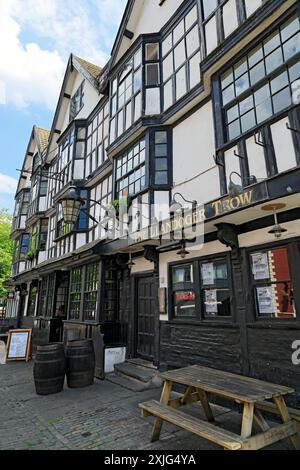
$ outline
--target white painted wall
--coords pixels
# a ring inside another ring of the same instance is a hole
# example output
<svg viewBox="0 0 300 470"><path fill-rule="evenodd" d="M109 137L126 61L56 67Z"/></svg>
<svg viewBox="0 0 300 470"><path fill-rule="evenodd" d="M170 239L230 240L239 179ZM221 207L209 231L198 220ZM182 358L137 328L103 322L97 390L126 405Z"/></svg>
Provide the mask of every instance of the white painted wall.
<svg viewBox="0 0 300 470"><path fill-rule="evenodd" d="M84 105L82 109L75 118L78 119L85 119L89 116L100 100L102 96L98 94L97 90L84 78L82 74L75 70L70 74L69 81L70 81L69 85L71 88L70 94L72 98L84 80L85 80L84 87ZM68 100L67 106L63 106L62 110L65 114L63 118L62 132L66 129L69 124L70 100Z"/></svg>
<svg viewBox="0 0 300 470"><path fill-rule="evenodd" d="M137 39L139 35L143 34L159 32L185 0L166 0L161 7L159 4L159 0L136 0L127 28L134 33L134 38L131 40L124 38L119 52L117 58L117 62L136 39Z"/></svg>
<svg viewBox="0 0 300 470"><path fill-rule="evenodd" d="M154 266L154 264L147 260L143 257L138 257L140 258L134 258L134 263L136 264L132 267L131 272L131 274L134 274L148 272L153 272Z"/></svg>
<svg viewBox="0 0 300 470"><path fill-rule="evenodd" d="M274 242L275 238L273 234L267 233L271 230L272 226L262 229L258 230L249 232L241 235L239 235L239 239L240 247L242 248L254 246L262 244ZM282 235L281 239L284 243L284 240L295 237L300 236L300 220L295 220L297 221L293 221L279 224L288 231Z"/></svg>
<svg viewBox="0 0 300 470"><path fill-rule="evenodd" d="M213 120L212 105L211 100L200 109L173 129L173 160L174 192L180 191L187 199L196 199L199 204L218 198L220 195L219 170L214 161L213 156L215 152L214 125Z"/></svg>

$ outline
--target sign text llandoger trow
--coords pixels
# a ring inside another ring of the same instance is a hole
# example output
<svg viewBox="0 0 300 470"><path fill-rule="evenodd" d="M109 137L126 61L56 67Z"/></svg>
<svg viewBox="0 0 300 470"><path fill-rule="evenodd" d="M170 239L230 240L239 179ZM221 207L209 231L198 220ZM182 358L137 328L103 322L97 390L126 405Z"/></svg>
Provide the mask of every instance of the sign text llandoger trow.
<svg viewBox="0 0 300 470"><path fill-rule="evenodd" d="M131 237L135 243L149 239L154 239L171 233L172 232L180 230L184 228L188 228L214 218L248 206L255 202L254 192L251 190L232 198L220 199L204 206L198 206L195 211L188 210L186 215L162 222L161 224L156 224L142 230L131 235Z"/></svg>

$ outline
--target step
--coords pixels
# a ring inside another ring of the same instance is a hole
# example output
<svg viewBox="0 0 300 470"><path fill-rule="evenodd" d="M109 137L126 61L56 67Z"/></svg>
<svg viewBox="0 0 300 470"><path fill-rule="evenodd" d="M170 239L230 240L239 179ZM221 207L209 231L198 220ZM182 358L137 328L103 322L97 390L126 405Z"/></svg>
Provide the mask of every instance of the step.
<svg viewBox="0 0 300 470"><path fill-rule="evenodd" d="M205 439L215 443L227 449L234 450L241 449L244 441L239 436L234 434L229 431L220 428L213 424L195 418L183 412L170 407L154 400L149 401L139 405L142 410L142 414L144 417L152 415L162 419L172 424L195 434Z"/></svg>
<svg viewBox="0 0 300 470"><path fill-rule="evenodd" d="M135 392L141 392L146 390L147 388L144 383L137 381L132 378L127 378L123 376L116 375L115 373L110 373L106 375L106 380L107 380L122 387Z"/></svg>
<svg viewBox="0 0 300 470"><path fill-rule="evenodd" d="M145 383L151 382L155 375L155 371L147 368L126 362L121 364L116 364L114 368L115 368L116 373L119 373L123 375L128 376L135 379Z"/></svg>
<svg viewBox="0 0 300 470"><path fill-rule="evenodd" d="M156 371L158 370L156 366L151 362L141 358L136 358L132 359L129 359L125 362L129 362L128 363L144 367L151 370Z"/></svg>

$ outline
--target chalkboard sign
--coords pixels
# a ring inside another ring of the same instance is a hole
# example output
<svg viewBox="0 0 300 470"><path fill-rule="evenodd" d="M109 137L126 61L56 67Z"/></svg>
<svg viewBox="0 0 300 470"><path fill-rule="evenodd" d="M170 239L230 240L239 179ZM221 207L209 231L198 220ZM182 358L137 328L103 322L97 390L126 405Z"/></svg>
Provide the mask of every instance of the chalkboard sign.
<svg viewBox="0 0 300 470"><path fill-rule="evenodd" d="M8 334L7 348L6 357L6 361L24 361L28 362L31 350L31 341L32 329L24 329L16 330L10 330Z"/></svg>

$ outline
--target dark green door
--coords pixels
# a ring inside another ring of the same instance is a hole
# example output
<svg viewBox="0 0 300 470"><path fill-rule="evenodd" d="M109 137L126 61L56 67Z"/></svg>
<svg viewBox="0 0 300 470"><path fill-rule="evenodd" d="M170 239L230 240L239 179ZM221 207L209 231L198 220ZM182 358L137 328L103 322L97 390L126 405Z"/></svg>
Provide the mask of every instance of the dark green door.
<svg viewBox="0 0 300 470"><path fill-rule="evenodd" d="M155 323L155 284L152 276L144 277L137 280L137 355L146 359L153 359L154 355L154 345Z"/></svg>

